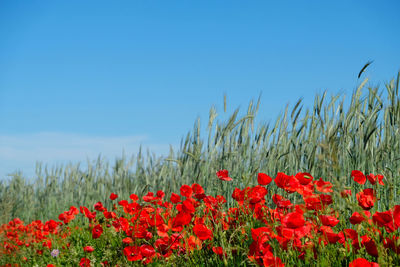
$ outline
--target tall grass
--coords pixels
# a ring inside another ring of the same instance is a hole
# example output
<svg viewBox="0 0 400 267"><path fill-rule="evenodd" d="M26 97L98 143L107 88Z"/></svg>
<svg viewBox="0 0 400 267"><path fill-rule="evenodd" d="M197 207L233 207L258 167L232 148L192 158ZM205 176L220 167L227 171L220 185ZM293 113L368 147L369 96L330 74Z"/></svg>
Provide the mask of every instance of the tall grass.
<svg viewBox="0 0 400 267"><path fill-rule="evenodd" d="M210 109L207 131L207 136L201 136L200 120L196 121L192 130L182 139L178 152L171 149L168 157L158 157L150 153L141 151L130 159L123 157L116 160L112 167L101 158L89 163L87 168L82 168L78 165L70 165L48 169L38 165L36 179L30 182L19 173L14 173L9 181L0 181L0 222L4 223L15 217L27 220L56 218L58 214L73 205L86 205L90 206L99 201L110 205L108 197L111 192L117 193L123 198L127 198L132 192L141 195L144 191L162 189L166 192L177 192L182 184L200 183L208 193L230 194L234 186L244 186L256 183L256 172L264 172L274 177L278 171L293 174L302 171L310 172L314 177L321 178L340 184L349 184L349 174L355 168L367 173L382 173L386 178L386 189L381 196L382 209L391 207L400 200L398 192L400 185L400 119L399 76L386 85L386 91L382 91L379 87L366 87L367 79L353 92L349 106L345 108L345 95L336 95L328 99L326 92L321 95L316 95L313 107L304 109L301 98L291 109L287 106L283 113L271 124L261 123L254 125L260 102L251 102L243 115L239 115L238 108L226 121L217 121L218 115L215 108ZM220 184L214 173L220 169L228 169L235 182ZM386 100L382 96L385 92Z"/></svg>

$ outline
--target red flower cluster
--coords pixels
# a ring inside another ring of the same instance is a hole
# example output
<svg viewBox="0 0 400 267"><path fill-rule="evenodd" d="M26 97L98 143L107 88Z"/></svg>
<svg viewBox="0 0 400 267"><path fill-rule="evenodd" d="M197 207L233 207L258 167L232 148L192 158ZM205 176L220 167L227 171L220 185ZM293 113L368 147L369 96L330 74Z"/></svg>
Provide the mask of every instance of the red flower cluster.
<svg viewBox="0 0 400 267"><path fill-rule="evenodd" d="M250 238L247 257L251 261L262 266L284 266L284 258L278 257L286 251L294 250L299 259L304 260L310 253L318 261L318 250L320 246L335 245L345 251L352 251L354 255L363 251L376 258L380 256L378 246L382 245L389 253L400 254L398 230L400 226L400 204L386 211L376 211L377 191L371 188L364 189L356 194L359 210L354 211L351 217L345 217L336 210L333 204L341 199L334 198L332 183L321 178L315 179L308 173L298 173L292 176L279 171L274 179L264 173L258 173L257 180L259 185L233 190L232 197L236 202L236 206L224 210L225 197L218 195L214 197L206 194L200 184L182 185L179 194L173 192L168 199L163 191L149 192L140 199L133 193L128 200L119 200L110 211L99 201L93 206L94 212L86 207L73 207L59 215L60 222L50 220L45 223L35 221L25 226L21 220L15 219L0 227L0 236L4 241L0 247L0 255L17 253L22 247L29 247L36 242L42 244L42 249L37 254L53 249L51 236L60 236L68 240L69 224L79 212L88 219L90 233L93 240L100 240L118 235L122 241L120 254L129 261L135 261L145 264L186 254L190 254L195 250L207 250L224 260L237 254L236 248L226 247L220 242L222 231L224 236L240 233L242 240ZM367 178L373 185L377 182L382 185L383 176L370 174L366 177L362 172L356 170L351 173L356 183L365 184ZM87 256L80 259L79 266L91 266L91 261L88 256L101 255L100 249L93 245L82 247ZM352 259L350 266L379 266L374 262L370 262L363 258ZM270 197L271 201L267 201L268 195L267 186L271 186L272 179L280 191ZM226 169L217 172L218 178L224 181L232 181ZM351 190L346 190L341 193L342 198L351 198L352 194ZM257 221L257 227L250 228L248 224L250 220ZM113 201L119 197L113 193L108 197ZM246 236L246 226L251 236ZM357 231L350 227L357 224ZM68 250L68 246L63 248L65 254ZM298 200L292 203L293 195ZM59 230L61 226L65 227L64 231Z"/></svg>

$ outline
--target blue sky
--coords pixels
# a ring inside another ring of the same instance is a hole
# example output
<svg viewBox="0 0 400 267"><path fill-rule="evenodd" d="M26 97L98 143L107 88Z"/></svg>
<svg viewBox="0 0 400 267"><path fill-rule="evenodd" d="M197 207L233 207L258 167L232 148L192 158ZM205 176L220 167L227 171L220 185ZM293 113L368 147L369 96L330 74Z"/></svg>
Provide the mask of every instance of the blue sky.
<svg viewBox="0 0 400 267"><path fill-rule="evenodd" d="M251 99L256 99L262 93L259 121L273 121L287 103L294 104L299 97L303 97L306 106L311 106L315 93L325 90L332 94L341 93L349 95L359 82L357 78L358 71L369 60L375 60L364 75L376 84L383 84L393 78L400 69L400 26L400 1L156 1L10 1L0 1L0 178L17 169L32 176L36 160L51 164L82 161L88 157L93 159L100 153L111 160L124 150L128 155L135 154L140 144L159 154L167 153L169 144L177 147L181 139L191 128L197 116L206 122L209 108L214 105L221 114L223 110L223 95L227 94L229 111L239 107L245 108Z"/></svg>

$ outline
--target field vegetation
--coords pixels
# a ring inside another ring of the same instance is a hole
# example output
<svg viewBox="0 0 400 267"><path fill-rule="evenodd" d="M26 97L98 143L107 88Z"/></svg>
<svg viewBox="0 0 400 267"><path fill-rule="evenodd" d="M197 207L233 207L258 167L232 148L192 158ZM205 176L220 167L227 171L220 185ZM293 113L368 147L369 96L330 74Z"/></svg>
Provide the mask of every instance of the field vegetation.
<svg viewBox="0 0 400 267"><path fill-rule="evenodd" d="M196 121L192 130L182 139L178 151L171 149L168 156L162 157L141 151L131 158L119 158L111 165L100 158L83 168L78 165L50 168L38 165L36 178L31 181L18 172L0 183L0 222L4 224L0 236L4 239L7 234L6 225L17 228L25 224L14 218L27 222L39 220L37 228L44 232L45 221L58 220L51 228L55 237L50 245L40 243L42 260L24 250L28 266L34 262L40 266L45 263L88 266L106 261L113 265L139 264L160 264L219 265L223 266L259 264L268 266L321 264L325 266L366 266L364 260L385 265L400 265L399 220L395 218L400 211L400 120L399 75L383 87L367 87L368 79L364 80L353 93L347 106L343 95L316 95L313 108L303 106L301 98L291 108L287 107L273 123L255 123L261 101L251 103L242 115L237 108L225 121L219 121L216 108L210 109L206 135L202 137L200 120ZM110 193L117 195L119 200L128 200L139 205L140 210L145 208L152 220L157 220L157 208L163 208L163 221L172 220L165 233L159 229L148 230L153 236L138 236L126 230L119 231L111 221L116 218L134 218L137 214L114 200ZM357 247L355 239L351 246L346 246L345 229L356 229L361 246ZM307 190L323 199L320 206L307 207ZM261 235L258 229L269 232L268 247L263 243L254 244ZM282 227L291 229L298 240L292 239L282 233ZM323 220L320 216L333 216L330 220L340 220L338 225ZM175 241L167 241L174 236L181 243L169 252ZM171 193L179 194L182 199L174 204ZM167 237L164 249L154 243ZM73 217L70 222L59 217L61 213ZM314 178L306 183L297 184L305 176ZM348 219L359 215L360 223L353 223ZM191 217L179 218L183 208ZM372 241L376 245L377 253L368 248ZM310 228L301 234L295 230L306 226ZM271 176L277 186L264 182ZM94 249L93 253L82 249L88 245ZM51 255L55 249L65 258ZM94 227L103 227L98 237ZM196 198L195 194L205 194L210 197ZM286 200L291 203L286 206L278 203ZM72 254L66 253L70 243ZM177 217L186 223L176 223ZM288 238L289 244L278 238ZM255 202L253 194L261 197ZM315 240L307 239L306 235L313 236ZM115 217L104 212L115 212ZM282 183L281 179L295 182ZM228 218L241 223L237 225ZM283 198L277 201L276 194ZM22 258L13 258L17 263ZM98 214L91 217L95 209ZM173 253L167 257L162 253ZM229 170L229 174L224 172L218 170Z"/></svg>

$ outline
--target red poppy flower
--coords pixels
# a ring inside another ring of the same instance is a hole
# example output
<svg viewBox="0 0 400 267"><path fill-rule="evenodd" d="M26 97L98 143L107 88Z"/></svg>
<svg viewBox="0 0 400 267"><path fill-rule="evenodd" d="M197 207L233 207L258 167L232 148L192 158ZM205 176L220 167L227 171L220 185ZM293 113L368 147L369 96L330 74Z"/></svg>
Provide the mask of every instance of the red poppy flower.
<svg viewBox="0 0 400 267"><path fill-rule="evenodd" d="M94 204L94 209L100 211L104 211L105 209L102 203L103 202L96 202L98 203Z"/></svg>
<svg viewBox="0 0 400 267"><path fill-rule="evenodd" d="M340 236L336 233L334 233L331 227L327 226L321 226L320 229L321 232L328 243L333 244L334 244L340 240Z"/></svg>
<svg viewBox="0 0 400 267"><path fill-rule="evenodd" d="M366 181L366 177L365 176L361 171L357 170L353 170L351 173L351 175L354 179L354 181L362 185L364 185Z"/></svg>
<svg viewBox="0 0 400 267"><path fill-rule="evenodd" d="M393 209L393 216L396 229L400 227L400 205L396 205Z"/></svg>
<svg viewBox="0 0 400 267"><path fill-rule="evenodd" d="M378 224L379 226L383 227L384 225L388 223L393 222L393 216L391 211L389 210L390 211L380 212L375 212L375 213L372 217L374 222Z"/></svg>
<svg viewBox="0 0 400 267"><path fill-rule="evenodd" d="M188 198L191 197L191 196L193 192L192 188L188 185L182 185L180 189L180 194L183 196Z"/></svg>
<svg viewBox="0 0 400 267"><path fill-rule="evenodd" d="M272 198L274 203L276 204L278 208L291 208L292 206L292 205L291 201L285 198L280 195L276 194L274 194Z"/></svg>
<svg viewBox="0 0 400 267"><path fill-rule="evenodd" d="M98 224L98 225L95 226L92 231L92 238L95 239L99 238L103 232L103 230L102 226Z"/></svg>
<svg viewBox="0 0 400 267"><path fill-rule="evenodd" d="M140 248L136 246L127 246L129 247L125 247L123 251L125 256L126 256L128 261L137 261L142 259L142 255L140 253Z"/></svg>
<svg viewBox="0 0 400 267"><path fill-rule="evenodd" d="M192 219L192 217L190 213L183 212L179 212L175 217L173 220L173 228L174 228L182 226L189 224Z"/></svg>
<svg viewBox="0 0 400 267"><path fill-rule="evenodd" d="M320 215L319 217L321 221L321 222L324 226L328 226L332 227L336 226L339 222L340 221L336 218L332 216L324 215Z"/></svg>
<svg viewBox="0 0 400 267"><path fill-rule="evenodd" d="M195 208L192 202L188 199L186 199L182 204L182 210L187 213L193 213L195 212Z"/></svg>
<svg viewBox="0 0 400 267"><path fill-rule="evenodd" d="M196 183L192 184L192 189L195 194L204 194L205 192L202 186Z"/></svg>
<svg viewBox="0 0 400 267"><path fill-rule="evenodd" d="M171 193L171 196L170 201L175 204L181 202L181 199L179 195L174 193Z"/></svg>
<svg viewBox="0 0 400 267"><path fill-rule="evenodd" d="M81 267L90 267L90 263L91 261L89 259L85 258L81 258L79 265Z"/></svg>
<svg viewBox="0 0 400 267"><path fill-rule="evenodd" d="M306 185L310 183L313 179L313 178L310 173L304 172L302 173L300 172L296 174L295 177L300 183L302 185Z"/></svg>
<svg viewBox="0 0 400 267"><path fill-rule="evenodd" d="M131 194L129 198L134 202L135 202L140 199L139 198L136 194Z"/></svg>
<svg viewBox="0 0 400 267"><path fill-rule="evenodd" d="M360 192L356 195L358 202L359 206L363 208L364 210L368 210L371 209L376 201L376 194L375 190L371 188L367 188Z"/></svg>
<svg viewBox="0 0 400 267"><path fill-rule="evenodd" d="M364 215L360 214L361 213L355 212L353 213L349 220L351 224L355 225L358 224L359 224L364 221L371 216L371 213L369 211L365 210L364 211Z"/></svg>
<svg viewBox="0 0 400 267"><path fill-rule="evenodd" d="M125 244L129 244L133 242L133 239L131 237L127 237L125 238L121 241Z"/></svg>
<svg viewBox="0 0 400 267"><path fill-rule="evenodd" d="M367 178L372 185L376 185L375 184L377 181L378 179L378 182L380 185L384 185L383 180L384 176L380 174L379 174L375 176L374 174L370 174L366 176L368 177Z"/></svg>
<svg viewBox="0 0 400 267"><path fill-rule="evenodd" d="M258 173L258 184L261 185L267 185L272 182L272 178L266 174L264 173Z"/></svg>
<svg viewBox="0 0 400 267"><path fill-rule="evenodd" d="M251 189L247 197L249 201L249 203L254 204L258 203L263 200L264 200L265 196L268 192L267 189L261 186L256 186L252 188Z"/></svg>
<svg viewBox="0 0 400 267"><path fill-rule="evenodd" d="M277 175L274 180L275 184L280 188L285 189L285 187L287 187L291 178L291 176L287 175L286 174L282 172L278 172Z"/></svg>
<svg viewBox="0 0 400 267"><path fill-rule="evenodd" d="M141 255L145 257L153 257L155 254L156 253L154 248L150 245L142 245L140 248Z"/></svg>
<svg viewBox="0 0 400 267"><path fill-rule="evenodd" d="M84 249L84 251L90 253L94 251L94 248L91 246L85 246Z"/></svg>
<svg viewBox="0 0 400 267"><path fill-rule="evenodd" d="M331 189L333 186L331 182L327 181L324 181L321 177L318 181L314 181L314 182L316 186L318 191L324 193L333 192L333 190Z"/></svg>
<svg viewBox="0 0 400 267"><path fill-rule="evenodd" d="M219 179L225 181L230 181L233 179L229 177L228 170L224 170L226 169L217 171L217 173L216 173Z"/></svg>
<svg viewBox="0 0 400 267"><path fill-rule="evenodd" d="M282 223L282 225L287 228L295 229L300 227L304 226L305 222L303 214L302 214L298 212L291 212L293 213L289 213L283 218Z"/></svg>
<svg viewBox="0 0 400 267"><path fill-rule="evenodd" d="M364 246L368 254L372 255L370 256L378 257L378 252L377 247L374 240L369 237L370 236L365 235L361 237L361 242L363 246Z"/></svg>
<svg viewBox="0 0 400 267"><path fill-rule="evenodd" d="M213 234L211 230L207 228L204 224L197 224L193 227L193 231L196 236L201 240L203 241L209 239L211 240L213 236Z"/></svg>
<svg viewBox="0 0 400 267"><path fill-rule="evenodd" d="M117 197L118 199L118 195L114 193L111 193L110 198L111 200L115 200Z"/></svg>
<svg viewBox="0 0 400 267"><path fill-rule="evenodd" d="M213 252L221 257L226 256L226 252L224 251L222 247L212 247L212 250Z"/></svg>
<svg viewBox="0 0 400 267"><path fill-rule="evenodd" d="M263 257L263 265L266 267L283 267L286 265L284 265L279 257L275 257L271 251L268 251Z"/></svg>
<svg viewBox="0 0 400 267"><path fill-rule="evenodd" d="M354 260L349 264L349 267L379 267L379 264L374 262L370 262L367 260L363 258L358 258Z"/></svg>

